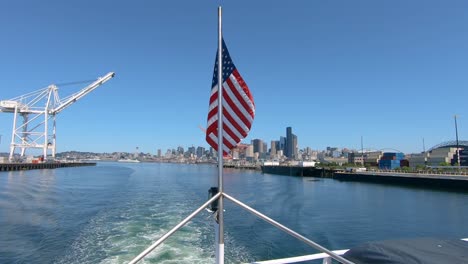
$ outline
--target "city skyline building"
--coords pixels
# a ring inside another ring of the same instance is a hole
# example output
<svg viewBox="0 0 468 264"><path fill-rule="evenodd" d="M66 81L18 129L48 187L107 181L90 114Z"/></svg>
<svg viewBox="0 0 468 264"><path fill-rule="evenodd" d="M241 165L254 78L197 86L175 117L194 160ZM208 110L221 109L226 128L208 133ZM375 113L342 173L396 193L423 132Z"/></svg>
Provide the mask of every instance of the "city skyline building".
<svg viewBox="0 0 468 264"><path fill-rule="evenodd" d="M278 150L276 151L280 150L284 153L283 154L285 153L286 145L286 137L280 136L279 145Z"/></svg>
<svg viewBox="0 0 468 264"><path fill-rule="evenodd" d="M197 146L196 154L197 158L201 158L204 154L205 152L205 148L200 146L198 148Z"/></svg>
<svg viewBox="0 0 468 264"><path fill-rule="evenodd" d="M256 153L262 153L264 152L263 147L264 147L263 140L259 139L253 139L251 143L252 143L253 147L253 152Z"/></svg>
<svg viewBox="0 0 468 264"><path fill-rule="evenodd" d="M284 152L285 156L291 159L295 159L297 156L297 136L292 133L292 127L287 127L286 130L286 139L285 150Z"/></svg>
<svg viewBox="0 0 468 264"><path fill-rule="evenodd" d="M272 140L271 142L270 151L270 158L274 159L275 158L277 157L277 149L278 143L279 141Z"/></svg>

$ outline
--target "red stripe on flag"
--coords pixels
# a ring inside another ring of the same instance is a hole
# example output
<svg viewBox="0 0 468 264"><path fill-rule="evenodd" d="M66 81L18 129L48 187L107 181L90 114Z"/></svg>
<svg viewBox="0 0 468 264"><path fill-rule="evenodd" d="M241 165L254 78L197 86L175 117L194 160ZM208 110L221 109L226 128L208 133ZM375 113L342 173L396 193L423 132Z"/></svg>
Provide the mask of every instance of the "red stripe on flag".
<svg viewBox="0 0 468 264"><path fill-rule="evenodd" d="M251 102L253 108L248 108L254 110L255 108L255 104L252 96L250 90L245 82L241 76L237 69L234 69L233 73L232 73L240 86L243 90L246 95L247 95Z"/></svg>
<svg viewBox="0 0 468 264"><path fill-rule="evenodd" d="M218 99L218 91L215 92L215 93L210 96L210 100L209 103L210 105Z"/></svg>
<svg viewBox="0 0 468 264"><path fill-rule="evenodd" d="M243 137L246 137L247 135L247 133L234 119L224 107L223 110L223 114L225 118L229 120L229 121Z"/></svg>
<svg viewBox="0 0 468 264"><path fill-rule="evenodd" d="M235 145L234 145L228 141L224 136L223 139L223 144L229 149L231 149L235 147Z"/></svg>
<svg viewBox="0 0 468 264"><path fill-rule="evenodd" d="M241 139L237 137L235 133L224 123L223 124L223 128L224 132L226 132L236 143L240 142Z"/></svg>
<svg viewBox="0 0 468 264"><path fill-rule="evenodd" d="M228 93L223 93L223 98L225 101L231 108L239 119L248 127L250 127L250 123L244 115L238 108L238 107L227 94ZM224 113L224 108L223 111Z"/></svg>
<svg viewBox="0 0 468 264"><path fill-rule="evenodd" d="M213 116L217 115L218 111L218 108L216 107L212 109L208 114L208 119L206 120L210 120Z"/></svg>
<svg viewBox="0 0 468 264"><path fill-rule="evenodd" d="M245 100L245 99L240 93L234 84L230 79L228 79L226 80L233 94L234 94L237 99L242 105L248 114L249 113L252 117L253 119L254 115L253 110ZM246 88L248 92L248 88L246 86L244 87L243 88L240 81L239 83L239 79L236 78L237 81L240 86L249 98L251 102L253 102L249 97L250 93L246 93ZM245 85L245 81L244 83L242 79L241 82Z"/></svg>

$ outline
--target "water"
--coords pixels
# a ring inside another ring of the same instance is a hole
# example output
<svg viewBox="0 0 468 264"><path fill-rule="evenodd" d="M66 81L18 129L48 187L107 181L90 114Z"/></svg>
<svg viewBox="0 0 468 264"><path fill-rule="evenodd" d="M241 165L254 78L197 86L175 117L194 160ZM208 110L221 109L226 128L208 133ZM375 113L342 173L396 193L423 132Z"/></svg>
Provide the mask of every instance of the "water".
<svg viewBox="0 0 468 264"><path fill-rule="evenodd" d="M97 167L84 167L12 172L0 172L0 263L126 263L206 201L209 187L217 185L217 167L208 165L99 163ZM225 169L225 189L227 193L311 239L332 249L348 248L367 241L428 236L457 238L468 237L468 192L458 192L445 190L433 190L355 182L341 182L329 179L300 178L263 174L253 171ZM236 263L314 253L314 250L226 201L226 263ZM147 257L142 263L214 263L214 239L212 223L208 212L204 212Z"/></svg>

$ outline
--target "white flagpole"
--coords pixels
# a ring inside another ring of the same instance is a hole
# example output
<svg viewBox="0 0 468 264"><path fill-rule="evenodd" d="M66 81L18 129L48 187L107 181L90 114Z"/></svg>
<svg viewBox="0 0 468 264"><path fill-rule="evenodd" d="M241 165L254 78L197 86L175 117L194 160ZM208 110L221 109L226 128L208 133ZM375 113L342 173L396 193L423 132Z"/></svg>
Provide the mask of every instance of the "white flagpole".
<svg viewBox="0 0 468 264"><path fill-rule="evenodd" d="M224 226L223 203L223 123L222 119L223 115L222 100L223 85L222 74L222 52L223 54L222 45L222 9L220 5L218 8L218 189L221 194L219 198L218 206L217 225L217 232L215 232L216 239L216 264L224 264Z"/></svg>

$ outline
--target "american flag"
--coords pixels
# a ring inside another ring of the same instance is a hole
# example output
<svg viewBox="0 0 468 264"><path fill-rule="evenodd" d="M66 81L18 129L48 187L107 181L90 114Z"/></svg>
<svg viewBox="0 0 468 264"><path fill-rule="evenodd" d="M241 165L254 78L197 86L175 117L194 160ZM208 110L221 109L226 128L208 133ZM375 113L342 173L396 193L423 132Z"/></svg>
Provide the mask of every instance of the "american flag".
<svg viewBox="0 0 468 264"><path fill-rule="evenodd" d="M223 152L223 156L227 156L230 150L235 147L244 138L245 138L250 130L255 114L255 106L253 98L247 85L242 78L236 68L230 56L223 38L222 43L222 75L223 85L222 99L223 113L223 144L222 148ZM208 144L218 151L218 63L217 56L216 56L209 107L206 137Z"/></svg>

